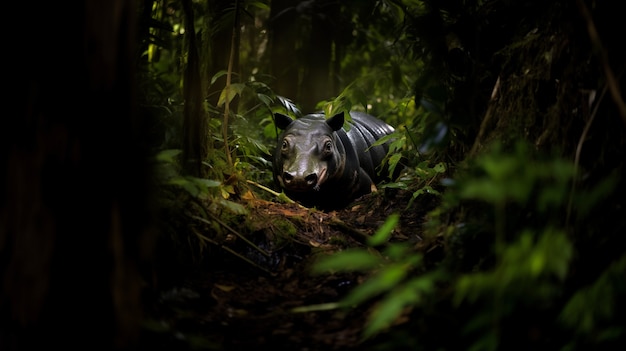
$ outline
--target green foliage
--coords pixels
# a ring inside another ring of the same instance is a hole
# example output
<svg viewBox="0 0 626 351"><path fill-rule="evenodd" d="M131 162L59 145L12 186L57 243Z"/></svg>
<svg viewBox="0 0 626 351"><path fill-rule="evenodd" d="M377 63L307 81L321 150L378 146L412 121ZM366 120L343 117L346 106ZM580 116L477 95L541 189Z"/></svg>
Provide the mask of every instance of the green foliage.
<svg viewBox="0 0 626 351"><path fill-rule="evenodd" d="M340 307L367 306L371 308L363 334L364 339L384 333L401 316L409 314L417 326L438 323L442 312L428 308L428 303L449 304L451 308L445 318L457 320L459 330L450 329L449 333L457 333L465 348L473 350L496 350L514 347L511 340L525 341L527 331L539 328L550 336L573 332L578 337L552 340L566 349L575 349L578 342L588 345L609 345L623 339L626 333L616 308L623 305L620 298L626 294L624 279L626 255L621 255L604 269L598 278L578 290L572 290L580 264L577 258L582 252L565 219L566 209L570 202L597 201L615 186L612 176L590 188L571 194L575 174L573 164L558 157L539 155L522 142L509 149L495 145L486 153L468 162L467 166L459 170L454 180L445 180L447 187L440 206L430 214L425 240L429 242L435 236L446 241L446 256L436 267L426 268L424 252L416 251L407 243L388 243L389 238L398 221L396 215L391 216L368 241L368 247L347 250L319 259L313 269L314 273L360 272L367 278L340 301ZM423 177L433 177L444 171L441 166L419 168ZM453 349L459 346L452 341L443 343ZM456 222L450 224L450 218L456 218ZM417 338L427 336L417 333ZM422 311L414 315L410 311Z"/></svg>
<svg viewBox="0 0 626 351"><path fill-rule="evenodd" d="M481 156L476 162L476 166L480 168L484 175L467 180L462 186L460 193L461 198L482 200L494 204L500 204L510 201L516 203L525 204L535 194L534 189L540 186L541 190L536 199L536 208L544 212L547 208L562 205L569 194L570 182L574 174L574 167L571 162L559 159L543 161L532 159L532 152L526 143L517 143L513 153L504 152L500 144L495 145L493 151Z"/></svg>
<svg viewBox="0 0 626 351"><path fill-rule="evenodd" d="M346 271L351 272L372 270L379 267L382 261L382 258L369 251L358 248L353 249L347 249L338 254L332 255L321 259L316 262L312 270L315 273L319 274L329 272L337 272Z"/></svg>
<svg viewBox="0 0 626 351"><path fill-rule="evenodd" d="M206 249L209 243L216 244L224 240L226 232L223 224L215 219L220 217L227 221L231 218L248 215L248 211L243 205L230 199L235 192L233 185L217 180L194 177L182 174L179 158L182 150L176 149L170 149L159 152L155 157L156 164L154 168L157 177L156 181L160 189L158 199L158 212L164 214L159 220L163 222L162 226L171 229L168 240L180 251L177 255L185 256L182 261L200 259L195 255L202 255ZM210 229L201 231L193 230L196 226L189 223L195 223L208 225ZM182 218L188 223L181 225Z"/></svg>
<svg viewBox="0 0 626 351"><path fill-rule="evenodd" d="M559 321L578 336L569 343L568 348L574 349L577 342L590 342L594 345L618 340L626 335L626 325L615 320L615 315L620 314L624 304L621 300L626 294L626 282L624 278L626 273L626 255L622 255L607 268L598 278L595 282L576 291L566 304L559 316Z"/></svg>
<svg viewBox="0 0 626 351"><path fill-rule="evenodd" d="M241 204L228 200L233 190L232 186L216 180L199 178L180 174L180 167L177 157L181 152L180 150L164 150L156 155L157 165L156 170L161 185L174 187L184 191L194 198L201 201L208 201L237 215L247 214L247 210Z"/></svg>
<svg viewBox="0 0 626 351"><path fill-rule="evenodd" d="M421 270L422 255L416 252L404 243L387 243L393 229L397 226L399 219L398 214L392 214L368 241L369 248L353 248L328 256L322 257L313 265L312 272L318 274L333 272L369 272L369 276L363 283L352 290L339 304L346 308L361 305L373 300L379 299L372 309L363 333L363 338L370 338L389 328L409 307L425 303L434 291L434 286L441 276L439 271L418 274ZM381 252L376 251L372 247L385 245Z"/></svg>
<svg viewBox="0 0 626 351"><path fill-rule="evenodd" d="M595 90L601 69L586 77L578 67L557 64L559 47L567 48L566 62L583 52L585 70L593 66L588 50L558 33L542 33L543 28L560 25L538 23L538 1L523 2L499 1L468 3L412 0L341 2L340 11L349 34L334 46L333 73L342 88L336 97L321 101L316 106L329 114L358 110L374 114L397 128L395 133L379 142L390 141L390 150L384 162L392 173L404 172L381 188L409 190L412 196L406 210L419 210L418 201L432 195L441 199L441 205L427 215L423 245L443 250L442 258L436 260L406 243L387 242L399 221L394 214L370 239L366 249L350 249L319 260L313 272L359 272L368 278L339 304L347 308L359 305L372 307L363 337L372 337L385 331L402 316L408 315L419 344L434 332L434 348L486 350L519 348L588 349L626 338L621 310L626 293L623 279L626 268L621 226L607 223L624 212L614 192L622 188L623 157L623 139L608 138L599 131L587 137L582 160L579 165L561 157L537 152L556 135L576 138L587 119L580 120L580 95L561 108L553 108L551 88L561 92ZM177 157L183 141L182 69L186 60L182 12L176 3L155 2L148 34L142 38L142 64L140 68L141 105L154 120L155 146L163 188L177 193L167 205L198 213L218 236L223 229L209 215L241 216L246 210L235 200L245 178L271 185L271 151L278 133L271 114L279 111L298 118L300 111L296 103L272 91L265 35L269 9L265 2L243 1L245 17L260 22L241 26L240 67L235 84L220 86L227 72L221 68L211 77L199 77L214 87L214 95L207 98L210 152L203 165L209 170L207 180L182 175ZM508 127L530 142L516 144L510 135L494 135L505 142L464 160L480 134L492 103L498 126ZM232 28L234 5L221 14L205 11L205 4L196 2L198 37L207 40L219 29ZM229 114L228 136L221 133L225 105L238 104ZM564 2L556 2L558 16L578 18ZM231 149L235 169L229 169L224 144ZM277 224L281 231L293 232L289 223ZM597 168L614 172L608 176L596 174ZM225 48L204 46L203 53ZM193 199L191 205L181 200L182 194ZM575 144L576 140L557 141L560 145ZM523 80L530 80L529 85L514 89ZM522 73L521 67L532 67L531 73ZM511 345L517 341L527 342L530 346ZM616 128L605 135L620 136ZM532 333L539 339L528 342ZM299 89L308 82L297 81ZM600 206L610 198L612 205Z"/></svg>
<svg viewBox="0 0 626 351"><path fill-rule="evenodd" d="M383 188L411 190L413 194L407 208L411 207L418 197L426 194L440 196L437 183L446 172L447 166L442 162L432 162L437 158L430 155L420 155L421 151L429 151L433 145L426 146L417 144L416 140L429 138L429 131L425 130L425 121L431 114L422 108L416 109L412 98L397 98L389 97L385 99L378 98L377 101L386 103L387 114L378 116L395 127L395 132L378 140L373 145L389 142L389 150L378 171L382 172L386 169L386 173L401 176L379 186ZM349 110L359 110L375 114L372 110L379 110L379 108L374 108L364 95L359 81L355 81L347 86L334 100L320 102L320 105L328 116L343 111L349 121Z"/></svg>
<svg viewBox="0 0 626 351"><path fill-rule="evenodd" d="M494 325L502 324L507 318L514 318L518 312L518 306L533 305L548 305L557 298L562 291L562 285L568 273L573 254L573 245L563 231L548 228L539 234L528 230L523 230L516 241L505 246L495 267L491 270L461 275L455 285L454 303L457 307L464 301L481 306L476 315L472 317L466 327L464 332L477 332L480 336L473 349L500 349L500 332Z"/></svg>
<svg viewBox="0 0 626 351"><path fill-rule="evenodd" d="M472 350L498 350L508 345L503 335L510 335L515 321L531 318L528 323L542 324L532 319L560 319L563 325L583 334L593 331L614 339L625 336L624 329L611 325L604 327L600 326L615 317L615 300L611 297L624 293L624 284L615 277L623 273L623 257L605 271L597 281L587 288L574 293L567 303L563 301L577 269L576 257L581 251L566 224L566 209L571 200L575 203L594 201L602 196L592 194L605 194L615 183L610 180L599 182L595 188L573 194L571 184L574 180L574 167L572 163L557 157L542 157L533 152L526 143L518 143L509 151L498 144L477 158L452 181L446 182L451 186L446 190L441 207L432 212L433 220L430 225L455 213L467 223L447 227L442 221L436 231L445 233L450 248L446 266L455 277L453 303L461 311L467 308L472 312L465 322L464 333L473 336ZM476 256L480 261L463 261L463 257ZM547 328L553 331L559 328L555 323ZM516 328L533 328L521 325Z"/></svg>
<svg viewBox="0 0 626 351"><path fill-rule="evenodd" d="M440 162L433 165L431 161L422 161L413 168L411 172L407 172L400 177L395 182L384 184L380 187L383 188L409 189L413 191L410 199L406 207L407 210L412 206L417 198L424 195L431 195L439 197L441 194L437 185L439 181L446 171L446 167L444 163ZM392 169L394 159L388 160L390 169ZM391 155L391 152L387 155Z"/></svg>

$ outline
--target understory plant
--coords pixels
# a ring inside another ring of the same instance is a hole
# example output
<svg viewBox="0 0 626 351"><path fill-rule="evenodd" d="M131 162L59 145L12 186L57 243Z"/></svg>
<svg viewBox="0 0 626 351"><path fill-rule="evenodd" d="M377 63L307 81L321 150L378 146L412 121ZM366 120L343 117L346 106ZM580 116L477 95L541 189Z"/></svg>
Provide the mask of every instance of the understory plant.
<svg viewBox="0 0 626 351"><path fill-rule="evenodd" d="M314 269L315 273L362 272L368 277L341 301L340 305L349 308L367 303L373 306L364 327L363 338L369 338L390 331L389 327L403 318L415 332L412 336L416 344L426 345L434 341L440 349L497 350L553 346L557 349L578 350L590 345L611 346L623 341L626 333L619 307L626 292L626 285L623 280L626 257L622 249L599 270L596 277L587 277L584 285L579 282L585 262L586 248L580 246L587 234L575 228L588 219L595 205L610 195L616 184L616 176L609 176L592 186L572 192L576 173L574 163L557 156L543 155L532 150L528 144L520 142L508 147L496 144L488 151L460 166L454 177L443 179L444 189L441 204L430 212L423 228L423 245L387 242L393 229L398 223L398 216L393 214L370 240L368 247L351 249L320 259ZM459 334L455 340L436 338L428 326L439 325L445 320L455 320L443 334ZM425 264L424 254L433 249L442 249L444 253L438 261ZM578 216L570 221L567 215L571 203ZM448 307L437 310L433 305Z"/></svg>

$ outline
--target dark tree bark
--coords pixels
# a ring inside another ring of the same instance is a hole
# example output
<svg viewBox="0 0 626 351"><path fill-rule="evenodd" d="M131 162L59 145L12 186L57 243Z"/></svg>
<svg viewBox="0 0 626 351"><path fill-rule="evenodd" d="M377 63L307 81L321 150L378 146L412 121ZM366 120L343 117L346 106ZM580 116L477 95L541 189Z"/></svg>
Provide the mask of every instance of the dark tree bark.
<svg viewBox="0 0 626 351"><path fill-rule="evenodd" d="M315 111L318 102L334 98L338 94L336 80L340 49L333 54L333 45L337 45L337 37L342 35L341 30L347 26L340 26L340 5L337 1L318 0L316 1L301 1L296 4L292 1L273 1L268 25L270 32L269 38L270 46L270 72L277 80L271 85L276 93L294 100L301 107L302 111L306 113Z"/></svg>
<svg viewBox="0 0 626 351"><path fill-rule="evenodd" d="M268 22L269 34L270 72L276 80L272 85L274 92L279 95L286 97L298 102L299 63L296 49L298 40L298 28L297 23L298 17L293 6L294 2L289 0L278 0L271 2L271 7L270 18Z"/></svg>
<svg viewBox="0 0 626 351"><path fill-rule="evenodd" d="M319 1L318 12L313 14L311 20L311 25L310 40L306 43L305 68L304 78L301 88L300 102L304 111L310 112L315 110L316 104L321 101L335 97L337 93L333 89L334 84L332 83L331 70L333 61L332 54L332 48L338 28L337 23L339 8L338 2L334 1Z"/></svg>
<svg viewBox="0 0 626 351"><path fill-rule="evenodd" d="M135 84L133 74L136 60L135 35L136 5L134 1L89 1L67 6L57 2L14 2L16 8L4 8L8 15L28 19L28 29L10 38L9 66L15 73L7 85L14 94L8 98L14 112L4 119L0 134L0 163L4 169L0 176L0 350L27 350L59 347L63 349L126 349L131 347L138 332L142 314L141 297L142 265L149 262L151 242L148 227L150 216L147 203L149 189L147 159L140 144L142 126L135 108Z"/></svg>
<svg viewBox="0 0 626 351"><path fill-rule="evenodd" d="M184 108L182 157L182 161L185 173L193 176L200 177L204 175L202 172L202 161L206 160L207 152L207 138L208 132L206 112L204 108L204 91L200 69L200 60L197 40L195 32L194 19L194 12L190 0L183 0L182 2L185 15L185 23L187 43L187 63L184 73L184 85L183 94L185 103Z"/></svg>

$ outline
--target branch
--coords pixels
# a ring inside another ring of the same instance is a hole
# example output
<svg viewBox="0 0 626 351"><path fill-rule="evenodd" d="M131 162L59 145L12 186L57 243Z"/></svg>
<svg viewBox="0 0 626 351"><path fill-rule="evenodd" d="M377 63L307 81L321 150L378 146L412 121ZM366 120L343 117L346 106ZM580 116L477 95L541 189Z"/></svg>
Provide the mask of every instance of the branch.
<svg viewBox="0 0 626 351"><path fill-rule="evenodd" d="M607 83L602 91L597 102L596 103L590 117L587 122L579 139L575 155L574 166L574 174L567 208L566 221L566 225L570 225L569 224L573 202L573 197L576 190L577 178L581 152L583 144L586 139L588 132L595 117L597 113L598 108L607 91L608 85Z"/></svg>
<svg viewBox="0 0 626 351"><path fill-rule="evenodd" d="M226 78L226 85L225 90L229 91L234 63L234 59L236 52L235 48L237 45L237 33L239 29L239 0L235 0L235 18L232 32L230 53L228 66ZM229 167L232 168L233 164L232 158L229 147L228 138L228 121L230 110L230 101L227 99L225 102L224 118L223 121L222 130L224 142L225 151Z"/></svg>
<svg viewBox="0 0 626 351"><path fill-rule="evenodd" d="M600 37L590 12L582 0L578 0L577 3L580 11L587 24L587 28L591 42L598 49L601 62L604 70L608 88L612 98L618 109L618 111L626 128L626 105L622 99L620 89L614 74L610 66L607 53L601 42Z"/></svg>
<svg viewBox="0 0 626 351"><path fill-rule="evenodd" d="M500 88L501 79L499 75L494 85L489 103L489 106L481 123L479 130L469 154L471 156L476 154L482 146L482 140L486 132L488 126L492 119L493 113L493 105L497 100Z"/></svg>

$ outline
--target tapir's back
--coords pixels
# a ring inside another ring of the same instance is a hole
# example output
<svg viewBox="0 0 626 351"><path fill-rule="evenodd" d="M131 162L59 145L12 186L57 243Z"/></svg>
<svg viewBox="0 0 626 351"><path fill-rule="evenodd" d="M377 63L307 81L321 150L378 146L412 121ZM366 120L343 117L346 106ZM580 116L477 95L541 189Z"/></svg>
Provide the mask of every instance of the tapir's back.
<svg viewBox="0 0 626 351"><path fill-rule="evenodd" d="M380 119L362 112L351 111L350 114L352 121L349 129L346 134L358 155L360 165L376 183L377 182L387 177L378 174L377 169L384 159L388 151L388 144L386 143L381 145L373 146L379 139L394 132L394 128Z"/></svg>

